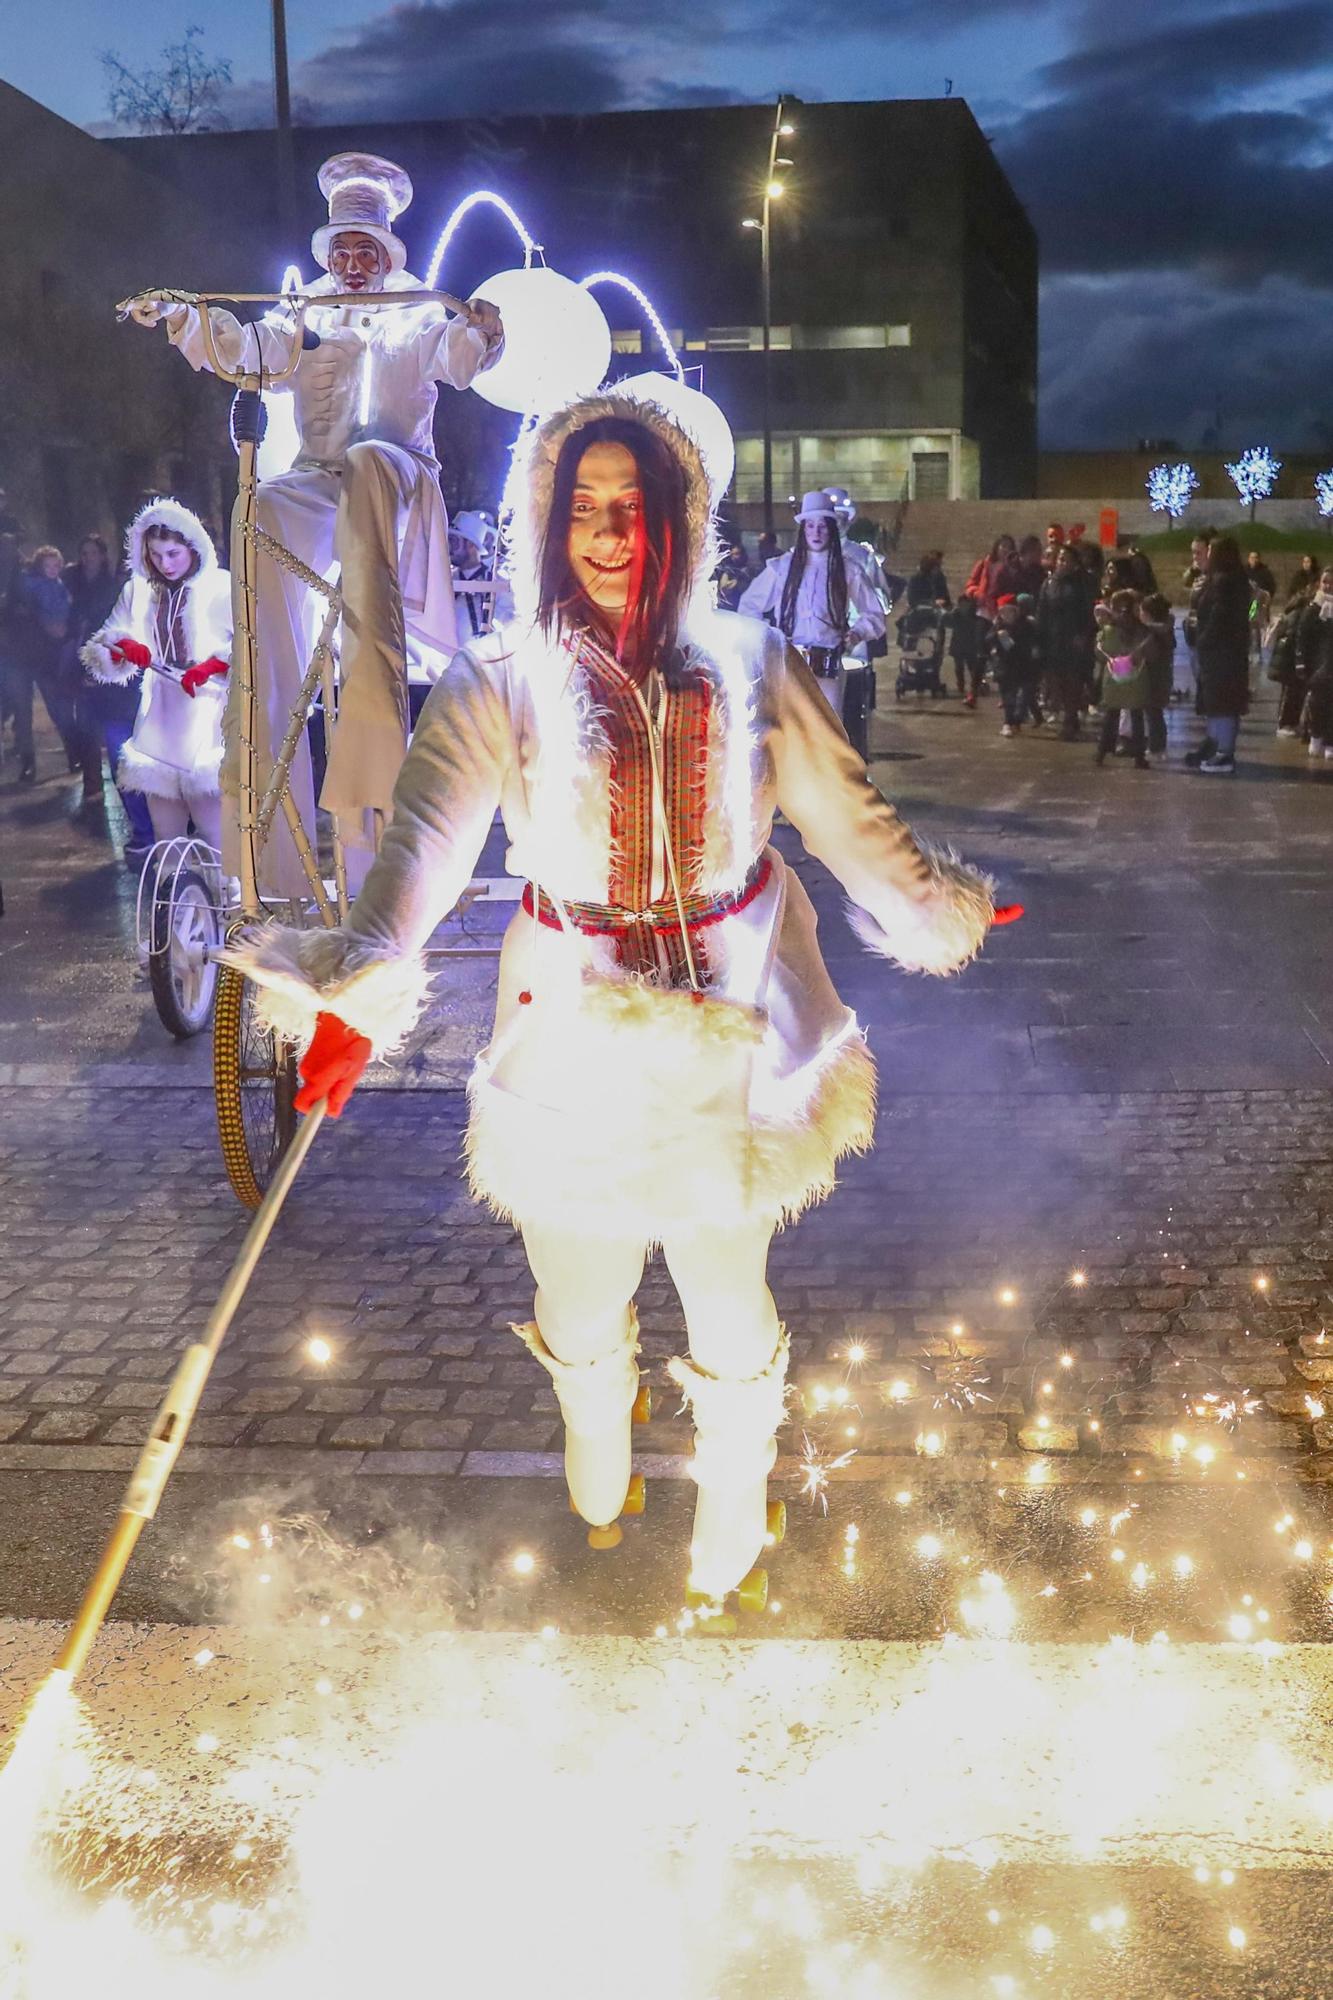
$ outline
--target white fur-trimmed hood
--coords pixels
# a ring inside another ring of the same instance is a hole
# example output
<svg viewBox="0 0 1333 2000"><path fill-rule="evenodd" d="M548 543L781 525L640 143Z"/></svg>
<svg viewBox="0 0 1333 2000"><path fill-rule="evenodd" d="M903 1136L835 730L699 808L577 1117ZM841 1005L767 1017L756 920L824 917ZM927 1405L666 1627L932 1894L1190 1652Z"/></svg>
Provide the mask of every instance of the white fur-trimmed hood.
<svg viewBox="0 0 1333 2000"><path fill-rule="evenodd" d="M686 517L693 592L706 585L716 561L709 482L698 448L664 407L646 399L624 394L612 387L567 403L520 436L515 446L504 498L506 567L513 594L516 618L525 625L535 622L542 548L552 507L555 467L564 443L572 434L601 419L610 418L642 424L666 445L681 467L686 487Z"/></svg>
<svg viewBox="0 0 1333 2000"><path fill-rule="evenodd" d="M168 529L182 536L196 554L199 564L196 579L217 568L217 557L211 540L201 521L189 508L170 496L163 496L147 503L134 518L126 534L126 557L132 575L142 577L151 583L158 580L158 574L149 564L144 545L147 536L154 527Z"/></svg>

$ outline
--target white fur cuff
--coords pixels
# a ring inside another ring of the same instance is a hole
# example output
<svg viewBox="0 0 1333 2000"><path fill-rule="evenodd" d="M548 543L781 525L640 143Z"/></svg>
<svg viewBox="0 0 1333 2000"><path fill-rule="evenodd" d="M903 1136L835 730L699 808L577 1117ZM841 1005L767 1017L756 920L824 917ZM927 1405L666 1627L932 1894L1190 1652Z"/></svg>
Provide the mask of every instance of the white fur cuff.
<svg viewBox="0 0 1333 2000"><path fill-rule="evenodd" d="M311 1041L318 1013L328 1011L371 1042L376 1057L392 1052L410 1032L425 1005L430 981L421 954L387 955L339 928L303 931L271 924L238 937L214 956L244 974L260 988L259 1018L276 1035L302 1049Z"/></svg>
<svg viewBox="0 0 1333 2000"><path fill-rule="evenodd" d="M114 685L125 684L137 670L129 661L113 661L110 645L96 635L88 640L80 650L79 657L81 663L89 674L98 681Z"/></svg>
<svg viewBox="0 0 1333 2000"><path fill-rule="evenodd" d="M852 904L847 913L852 928L865 947L896 962L904 970L943 975L960 970L975 957L983 945L994 916L994 879L962 861L951 851L922 846L931 874L931 892L918 903L896 898L893 908L874 915Z"/></svg>

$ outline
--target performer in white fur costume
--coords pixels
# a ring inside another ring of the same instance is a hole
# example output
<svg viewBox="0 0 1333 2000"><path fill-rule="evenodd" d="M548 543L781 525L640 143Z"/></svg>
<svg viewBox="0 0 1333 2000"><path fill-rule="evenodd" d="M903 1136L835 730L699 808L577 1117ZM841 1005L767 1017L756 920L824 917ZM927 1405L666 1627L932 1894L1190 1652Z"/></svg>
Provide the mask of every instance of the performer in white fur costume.
<svg viewBox="0 0 1333 2000"><path fill-rule="evenodd" d="M343 599L340 727L333 737L320 804L339 815L343 837L352 847L373 845L373 814L387 811L408 736L406 632L446 658L457 644L451 570L432 426L439 382L464 390L500 354L504 339L496 310L478 300L467 319L434 304L358 311L356 305L308 311L303 352L289 381L301 445L292 470L260 485L257 524L319 573L340 564ZM312 253L328 274L310 288L314 293L362 294L423 289L406 268L406 248L390 226L412 199L412 183L403 169L374 155L348 152L329 159L318 174L330 219L312 235ZM311 652L306 584L265 555L258 561L256 603L261 696L257 727L258 783L264 788ZM230 369L247 362L279 374L291 356L292 320L287 307L274 308L253 330L217 307L207 309L219 358ZM274 820L262 865L263 885L273 893L304 894L308 884L281 815ZM197 308L167 308L168 338L197 370L210 365ZM292 795L309 832L314 826L311 760L303 737L291 773ZM134 316L151 325L164 308L145 301Z"/></svg>
<svg viewBox="0 0 1333 2000"><path fill-rule="evenodd" d="M577 1510L595 1526L615 1522L630 1478L630 1420L639 1378L634 1298L650 1247L660 1243L684 1307L691 1352L670 1367L696 1419L693 1588L720 1597L744 1576L764 1542L766 1485L784 1412L788 1343L764 1277L773 1229L831 1190L838 1158L871 1144L875 1072L856 1021L835 992L817 948L813 906L769 841L778 805L846 889L864 942L908 968L949 973L976 954L993 916L990 884L976 872L921 848L869 780L806 666L781 635L758 621L710 608L710 489L697 450L663 409L608 391L553 414L525 439L512 472L514 623L460 652L429 696L400 776L382 848L344 928L306 933L267 927L230 956L264 986L276 1025L306 1041L304 1102L340 1108L369 1053L392 1048L416 1018L427 990L420 949L467 882L498 806L509 838L508 868L530 885L503 944L494 1034L471 1082L468 1163L473 1192L520 1228L537 1286L534 1323L516 1330L552 1377L565 1420L567 1481Z"/></svg>
<svg viewBox="0 0 1333 2000"><path fill-rule="evenodd" d="M886 628L884 609L868 571L857 560L847 560L832 502L823 488L807 491L795 516L797 539L792 549L770 560L742 594L738 607L740 613L771 617L780 630L809 655L821 687L841 718L847 670L846 657L852 648L883 640Z"/></svg>
<svg viewBox="0 0 1333 2000"><path fill-rule="evenodd" d="M233 644L230 575L218 566L212 543L197 515L172 498L150 501L134 519L127 536L128 579L104 626L81 648L81 660L94 679L123 684L143 669L143 693L134 729L121 754L115 780L124 789L145 794L156 840L187 834L191 821L199 835L216 848L220 841L219 769L221 764L224 693Z"/></svg>

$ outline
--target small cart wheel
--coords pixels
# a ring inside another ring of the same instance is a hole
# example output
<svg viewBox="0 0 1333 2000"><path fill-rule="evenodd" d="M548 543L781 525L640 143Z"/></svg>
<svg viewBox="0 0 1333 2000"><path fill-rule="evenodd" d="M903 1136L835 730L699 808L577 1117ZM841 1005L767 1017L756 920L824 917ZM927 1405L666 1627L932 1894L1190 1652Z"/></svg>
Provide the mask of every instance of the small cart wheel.
<svg viewBox="0 0 1333 2000"><path fill-rule="evenodd" d="M784 1500L769 1501L766 1510L766 1545L779 1546L785 1539L787 1524L787 1509Z"/></svg>
<svg viewBox="0 0 1333 2000"><path fill-rule="evenodd" d="M743 1578L737 1588L737 1597L740 1608L748 1612L761 1612L766 1608L768 1599L768 1575L765 1569L756 1566Z"/></svg>
<svg viewBox="0 0 1333 2000"><path fill-rule="evenodd" d="M646 1506L646 1486L644 1476L636 1473L631 1478L622 1509L622 1517L636 1517L644 1514Z"/></svg>
<svg viewBox="0 0 1333 2000"><path fill-rule="evenodd" d="M206 881L198 871L188 868L173 873L163 869L153 904L148 965L150 985L158 1014L167 1030L178 1039L190 1039L206 1026L213 1003L218 970L210 954L219 941L219 919Z"/></svg>
<svg viewBox="0 0 1333 2000"><path fill-rule="evenodd" d="M257 1208L295 1133L298 1119L293 1102L298 1088L295 1054L289 1044L278 1042L258 1018L255 986L231 966L218 967L214 1014L214 1078L216 1111L223 1159L234 1192L246 1208Z"/></svg>

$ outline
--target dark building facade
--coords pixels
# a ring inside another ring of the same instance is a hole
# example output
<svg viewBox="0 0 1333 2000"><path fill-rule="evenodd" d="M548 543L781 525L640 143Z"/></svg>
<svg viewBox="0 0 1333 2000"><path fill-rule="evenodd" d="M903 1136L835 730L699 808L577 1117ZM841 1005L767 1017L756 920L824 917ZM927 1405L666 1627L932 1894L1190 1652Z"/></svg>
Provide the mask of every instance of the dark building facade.
<svg viewBox="0 0 1333 2000"><path fill-rule="evenodd" d="M6 84L0 83L0 128L5 134L0 183L5 224L0 245L0 479L29 543L52 538L67 549L91 529L116 537L144 496L169 489L217 524L225 519L235 467L221 391L195 379L157 334L116 321L114 305L134 291L173 281L187 243L193 283L200 287L242 284L254 253L240 230Z"/></svg>
<svg viewBox="0 0 1333 2000"><path fill-rule="evenodd" d="M772 271L774 486L779 495L838 482L867 502L1029 494L1035 490L1038 254L1034 231L965 102L948 100L796 105L782 200L773 202ZM743 221L759 212L773 108L754 106L467 122L298 128L294 134L298 242L282 241L276 135L259 131L103 142L250 234L260 263L252 282L275 284L290 260L312 273L307 231L322 218L315 171L328 154L357 146L398 159L414 178L415 202L399 225L421 274L446 216L466 193L485 186L509 199L556 268L576 278L609 267L636 281L653 300L687 367L702 366L704 387L725 409L738 440L737 501L761 496L762 346L759 238ZM512 430L473 398L440 398L447 498L484 500ZM519 259L512 231L492 210L475 209L452 242L438 282L463 293ZM616 374L653 366L657 345L626 295L610 289L599 295L616 334Z"/></svg>

